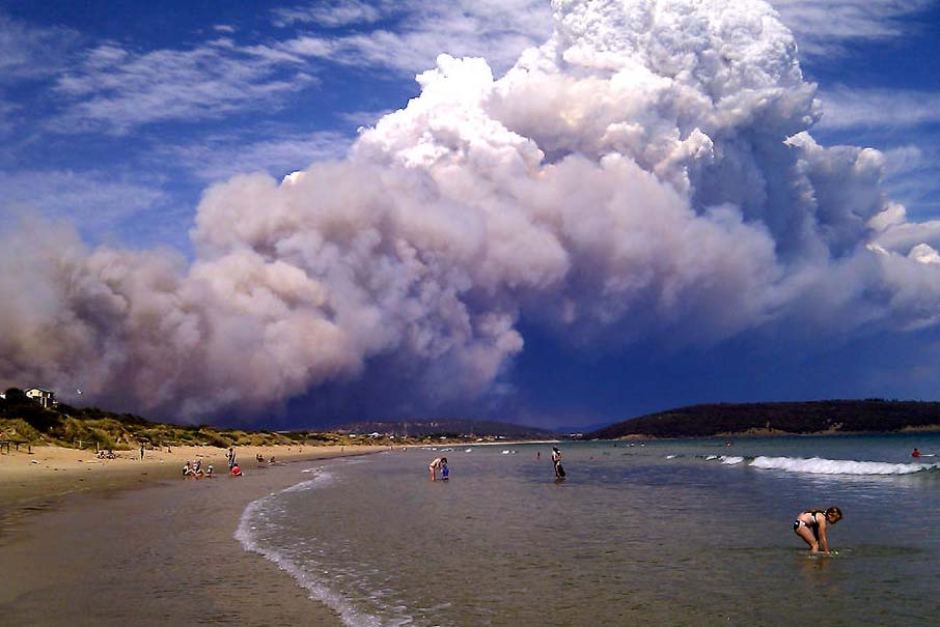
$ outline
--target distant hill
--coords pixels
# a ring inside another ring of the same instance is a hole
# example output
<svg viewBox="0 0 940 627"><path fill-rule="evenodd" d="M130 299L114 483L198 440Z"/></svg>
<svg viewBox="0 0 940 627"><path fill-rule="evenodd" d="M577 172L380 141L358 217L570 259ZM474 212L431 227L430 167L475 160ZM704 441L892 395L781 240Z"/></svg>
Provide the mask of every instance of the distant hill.
<svg viewBox="0 0 940 627"><path fill-rule="evenodd" d="M795 434L857 432L890 432L908 429L940 429L940 402L898 401L868 399L864 400L831 400L825 401L695 405L641 416L584 434L584 439L614 439L628 437L696 437L743 434Z"/></svg>
<svg viewBox="0 0 940 627"><path fill-rule="evenodd" d="M333 428L334 431L362 434L378 433L411 438L438 437L467 438L467 436L484 438L491 437L500 437L516 439L553 439L559 437L556 432L529 426L491 421L459 419L437 419L439 420L373 422L367 421L352 423Z"/></svg>

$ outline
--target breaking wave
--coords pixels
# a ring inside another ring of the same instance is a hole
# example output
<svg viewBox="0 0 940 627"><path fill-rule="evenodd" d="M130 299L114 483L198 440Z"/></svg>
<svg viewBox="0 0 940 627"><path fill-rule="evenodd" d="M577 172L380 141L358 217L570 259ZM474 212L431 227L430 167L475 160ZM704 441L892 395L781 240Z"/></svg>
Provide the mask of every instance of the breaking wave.
<svg viewBox="0 0 940 627"><path fill-rule="evenodd" d="M775 457L757 456L747 465L750 467L808 474L837 475L859 475L863 476L880 475L908 475L923 472L940 470L940 464L904 463L899 463L826 459L817 457L808 458Z"/></svg>

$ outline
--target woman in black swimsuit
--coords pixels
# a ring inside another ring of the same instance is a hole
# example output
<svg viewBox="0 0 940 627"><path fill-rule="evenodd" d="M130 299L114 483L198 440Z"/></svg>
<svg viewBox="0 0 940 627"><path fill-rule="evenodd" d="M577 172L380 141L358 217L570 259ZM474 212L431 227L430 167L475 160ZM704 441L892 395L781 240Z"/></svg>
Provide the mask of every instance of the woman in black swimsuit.
<svg viewBox="0 0 940 627"><path fill-rule="evenodd" d="M794 521L793 526L794 532L808 544L812 553L816 553L822 550L826 555L830 554L830 550L827 531L829 526L837 523L843 516L841 510L834 505L825 510L810 510L801 512Z"/></svg>

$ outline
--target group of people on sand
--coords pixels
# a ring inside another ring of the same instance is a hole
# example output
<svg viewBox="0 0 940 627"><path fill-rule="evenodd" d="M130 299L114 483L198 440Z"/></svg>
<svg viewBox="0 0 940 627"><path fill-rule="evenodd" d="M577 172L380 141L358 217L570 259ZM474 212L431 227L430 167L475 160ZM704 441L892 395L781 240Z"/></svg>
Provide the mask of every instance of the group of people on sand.
<svg viewBox="0 0 940 627"><path fill-rule="evenodd" d="M182 471L183 478L190 479L201 479L206 478L210 479L215 477L213 466L210 463L204 471L202 468L202 460L196 459L192 461L187 460L184 465ZM229 475L233 477L241 477L243 473L235 458L234 448L230 448L227 454L227 458L229 469Z"/></svg>
<svg viewBox="0 0 940 627"><path fill-rule="evenodd" d="M198 479L209 478L209 479L214 478L214 472L213 467L210 463L204 471L202 468L201 460L197 459L192 461L187 460L184 465L182 473L184 478Z"/></svg>

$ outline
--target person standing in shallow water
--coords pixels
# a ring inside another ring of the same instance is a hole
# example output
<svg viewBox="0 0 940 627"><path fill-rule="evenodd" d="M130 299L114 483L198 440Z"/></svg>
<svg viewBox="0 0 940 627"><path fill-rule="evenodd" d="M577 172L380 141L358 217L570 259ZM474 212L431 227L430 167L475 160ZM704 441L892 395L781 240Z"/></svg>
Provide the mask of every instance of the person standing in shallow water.
<svg viewBox="0 0 940 627"><path fill-rule="evenodd" d="M809 510L801 512L793 522L793 531L809 545L811 553L822 552L829 555L831 551L828 539L828 527L840 521L843 517L841 510L834 505L825 510Z"/></svg>
<svg viewBox="0 0 940 627"><path fill-rule="evenodd" d="M552 447L552 459L554 470L555 477L558 479L565 477L565 473L561 464L561 453L557 447Z"/></svg>

